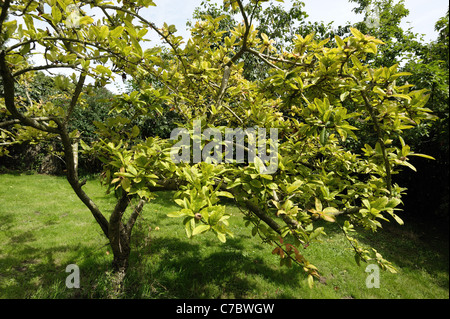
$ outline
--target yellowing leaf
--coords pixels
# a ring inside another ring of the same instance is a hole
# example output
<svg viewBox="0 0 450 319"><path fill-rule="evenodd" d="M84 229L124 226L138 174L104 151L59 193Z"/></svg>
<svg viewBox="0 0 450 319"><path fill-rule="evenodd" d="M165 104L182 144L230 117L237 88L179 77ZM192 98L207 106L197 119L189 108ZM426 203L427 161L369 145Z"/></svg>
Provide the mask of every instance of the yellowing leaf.
<svg viewBox="0 0 450 319"><path fill-rule="evenodd" d="M339 210L333 207L328 207L324 209L323 212L323 213L328 214L329 214L333 215L339 213Z"/></svg>
<svg viewBox="0 0 450 319"><path fill-rule="evenodd" d="M316 211L322 211L322 205L321 201L317 198L315 198L315 207Z"/></svg>
<svg viewBox="0 0 450 319"><path fill-rule="evenodd" d="M98 39L101 40L99 41L106 39L109 33L109 29L108 26L104 25L100 28Z"/></svg>
<svg viewBox="0 0 450 319"><path fill-rule="evenodd" d="M62 16L61 12L57 6L56 5L52 7L52 12L51 12L53 20L53 21L57 23L61 21Z"/></svg>
<svg viewBox="0 0 450 319"><path fill-rule="evenodd" d="M234 197L231 193L224 191L220 191L218 192L217 193L218 197L219 196L231 198L233 199Z"/></svg>
<svg viewBox="0 0 450 319"><path fill-rule="evenodd" d="M120 26L116 27L116 28L112 30L111 29L109 33L111 37L117 38L122 35L122 31L123 32L125 28L123 26Z"/></svg>
<svg viewBox="0 0 450 319"><path fill-rule="evenodd" d="M407 95L403 94L393 94L390 96L395 97L405 99L410 101L411 99L411 97Z"/></svg>
<svg viewBox="0 0 450 319"><path fill-rule="evenodd" d="M215 233L217 234L217 238L223 243L227 242L226 241L226 237L225 234L219 232Z"/></svg>
<svg viewBox="0 0 450 319"><path fill-rule="evenodd" d="M124 191L129 192L131 188L131 182L128 178L124 178L121 182L121 185Z"/></svg>
<svg viewBox="0 0 450 319"><path fill-rule="evenodd" d="M89 16L84 16L79 20L79 24L82 25L92 24L94 22L93 18L92 18Z"/></svg>
<svg viewBox="0 0 450 319"><path fill-rule="evenodd" d="M365 38L364 34L363 34L358 30L355 28L350 28L351 33L357 38L361 40Z"/></svg>
<svg viewBox="0 0 450 319"><path fill-rule="evenodd" d="M335 222L336 220L334 216L328 215L322 212L320 215L321 218L326 221L331 222Z"/></svg>
<svg viewBox="0 0 450 319"><path fill-rule="evenodd" d="M386 96L387 95L386 92L379 87L377 86L376 85L373 89L373 93L374 92L382 96Z"/></svg>
<svg viewBox="0 0 450 319"><path fill-rule="evenodd" d="M340 48L345 47L345 43L344 42L340 37L336 35L335 38L336 42Z"/></svg>
<svg viewBox="0 0 450 319"><path fill-rule="evenodd" d="M137 55L142 58L143 56L143 51L140 45L138 40L132 36L131 39L132 43Z"/></svg>
<svg viewBox="0 0 450 319"><path fill-rule="evenodd" d="M192 232L192 236L194 236L200 234L209 230L210 229L210 225L206 225L202 224L204 225L199 225L195 228L194 229Z"/></svg>

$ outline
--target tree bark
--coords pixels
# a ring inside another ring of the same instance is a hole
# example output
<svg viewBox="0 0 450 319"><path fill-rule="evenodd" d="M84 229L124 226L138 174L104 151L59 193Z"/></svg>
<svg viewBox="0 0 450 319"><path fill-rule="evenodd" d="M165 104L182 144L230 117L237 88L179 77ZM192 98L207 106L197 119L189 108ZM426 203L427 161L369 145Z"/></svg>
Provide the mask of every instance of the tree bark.
<svg viewBox="0 0 450 319"><path fill-rule="evenodd" d="M72 188L76 194L79 198L91 212L93 216L101 228L106 237L109 238L109 224L107 220L103 215L100 210L87 194L83 191L82 186L85 184L79 182L78 171L77 173L76 167L71 138L70 138L66 128L65 124L59 122L60 128L60 132L61 140L63 145L66 164L67 174L67 178Z"/></svg>
<svg viewBox="0 0 450 319"><path fill-rule="evenodd" d="M128 267L129 263L128 261L131 250L130 248L131 230L127 231L127 228L122 221L122 217L130 202L131 198L124 194L117 203L111 215L109 223L109 230L108 234L111 247L114 256L113 265L114 270L119 273L125 273ZM142 209L141 202L138 206ZM135 215L136 208L132 215ZM134 225L134 221L131 225L130 226Z"/></svg>

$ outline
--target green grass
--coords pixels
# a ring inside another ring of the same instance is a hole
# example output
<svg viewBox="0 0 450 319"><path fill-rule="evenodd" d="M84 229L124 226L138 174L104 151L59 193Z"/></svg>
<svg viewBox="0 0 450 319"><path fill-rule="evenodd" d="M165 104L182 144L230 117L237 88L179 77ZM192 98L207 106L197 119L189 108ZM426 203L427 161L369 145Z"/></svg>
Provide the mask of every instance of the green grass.
<svg viewBox="0 0 450 319"><path fill-rule="evenodd" d="M90 213L76 197L64 178L38 175L0 175L0 298L250 298L363 298L406 298L425 299L449 298L449 277L448 238L426 230L423 226L408 225L402 226L388 225L376 234L364 233L358 238L362 242L372 245L399 269L397 275L381 271L380 288L367 289L365 263L358 267L355 263L349 245L334 224L324 224L329 235L321 244L313 244L302 252L319 269L323 278L313 289L309 289L303 270L295 266L291 268L280 267L278 258L270 253L273 248L252 237L250 229L245 227L239 210L231 205L227 207L235 237L222 244L211 233L187 239L180 219L168 218L166 214L177 209L171 200L172 192L159 192L157 198L145 207L142 218L136 223L130 266L121 295L114 295L110 282L112 257L105 239ZM84 188L103 211L111 211L115 199L105 194L98 181L91 179ZM64 283L68 274L64 270L68 264L77 264L81 269L81 289L67 289Z"/></svg>

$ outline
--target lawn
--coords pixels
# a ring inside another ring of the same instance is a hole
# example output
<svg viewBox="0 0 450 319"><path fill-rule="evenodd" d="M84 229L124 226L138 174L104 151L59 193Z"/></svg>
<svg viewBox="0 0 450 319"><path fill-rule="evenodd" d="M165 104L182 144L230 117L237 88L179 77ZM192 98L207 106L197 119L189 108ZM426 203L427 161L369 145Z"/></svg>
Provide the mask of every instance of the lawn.
<svg viewBox="0 0 450 319"><path fill-rule="evenodd" d="M303 270L295 266L291 268L280 267L278 257L271 254L272 247L251 236L251 230L245 227L239 210L231 205L226 207L232 216L230 224L235 236L223 244L211 233L187 239L180 219L165 217L177 208L172 201L172 192L159 192L157 198L147 205L134 230L133 250L123 292L119 295L114 294L110 284L112 254L100 229L89 212L77 198L64 178L51 176L2 174L0 178L0 298L250 298L386 299L449 299L449 271L448 238L432 228L414 224L398 225L387 225L376 234L364 233L359 237L359 241L372 245L400 271L396 274L380 271L380 288L366 288L366 264L356 265L349 244L334 224L324 224L329 237L303 251L304 255L319 268L322 278L313 289L309 288ZM90 179L84 188L103 211L111 211L115 199L106 194L97 179ZM68 289L65 284L68 264L80 266L80 289Z"/></svg>

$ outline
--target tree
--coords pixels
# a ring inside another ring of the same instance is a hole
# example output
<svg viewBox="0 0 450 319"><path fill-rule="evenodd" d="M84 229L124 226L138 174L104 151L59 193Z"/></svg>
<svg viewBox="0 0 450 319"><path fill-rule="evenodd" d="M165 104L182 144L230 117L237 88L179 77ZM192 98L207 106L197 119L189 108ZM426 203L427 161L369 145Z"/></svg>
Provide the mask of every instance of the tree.
<svg viewBox="0 0 450 319"><path fill-rule="evenodd" d="M438 33L437 39L426 43L420 35L400 26L401 21L407 17L410 12L405 8L404 1L380 0L375 1L351 0L359 5L353 10L357 13L365 13L364 20L353 25L360 30L380 39L386 43L380 49L380 54L369 62L375 66L392 64L396 59L400 64L400 71L413 74L405 79L399 79L398 84L412 83L416 90L424 89L428 90L430 97L426 107L432 110L435 117L435 121L421 123L407 132L403 137L410 146L418 151L432 155L437 160L433 161L416 160L412 163L419 171L414 175L403 173L395 178L407 187L411 195L406 198L405 206L411 214L422 216L422 211L427 211L433 218L437 216L448 219L448 165L449 161L448 134L449 102L448 87L449 70L448 63L448 13L436 22L435 29ZM370 8L376 8L379 22L375 25L366 24ZM360 140L360 144L365 142Z"/></svg>
<svg viewBox="0 0 450 319"><path fill-rule="evenodd" d="M74 7L71 1L47 1L43 3L35 1L13 1L7 0L1 2L0 26L1 36L0 72L3 82L2 111L7 113L8 119L2 123L2 127L8 124L18 125L40 131L49 136L59 136L63 145L68 181L79 198L89 209L105 235L110 241L114 256L114 268L121 274L127 267L129 251L129 240L132 228L144 204L143 199L137 203L127 223L122 223L122 216L132 199L126 192L120 194L116 207L108 220L82 188L85 182L79 180L73 149L73 145L78 136L78 132L69 130L73 117L74 111L84 98L83 89L88 76L94 78L97 85L103 86L112 79L112 72L124 72L132 74L146 67L147 62L152 56L152 52L143 51L139 43L150 27L165 37L160 30L137 14L140 7L154 5L152 1L126 2L120 7L98 1L81 1L79 7ZM67 89L64 96L67 102L62 107L51 102L39 105L22 96L16 94L16 83L23 84L32 79L36 71L62 69L73 69L73 88L68 87L70 83L64 83ZM104 12L105 17L96 22L81 9L86 6L95 7ZM45 51L42 55L42 64L30 64L26 56L31 52L38 52L37 45L44 47ZM23 18L24 24L18 24L16 20L5 21L8 15ZM144 26L133 27L134 19L140 20ZM37 27L37 23L45 25L44 29ZM113 66L107 67L108 62Z"/></svg>
<svg viewBox="0 0 450 319"><path fill-rule="evenodd" d="M413 181L410 175L404 177L405 183L413 194L426 194L427 202L420 202L414 199L418 197L413 195L408 198L409 206L416 208L418 212L426 210L435 216L443 218L448 222L449 192L449 184L448 179L449 171L449 65L448 10L447 14L437 21L434 29L439 32L436 40L429 43L422 44L416 51L413 58L405 63L404 70L413 74L410 80L419 89L429 89L430 98L427 105L433 112L437 119L428 125L424 124L418 126L409 132L405 138L417 150L432 155L436 160L431 163L425 162L419 162L415 165L419 170ZM413 185L421 185L419 187Z"/></svg>
<svg viewBox="0 0 450 319"><path fill-rule="evenodd" d="M67 13L70 0L48 0L49 6L33 1L16 1L4 0L0 17L0 27L4 40L15 39L14 44L0 46L0 73L5 87L1 107L7 111L7 122L60 136L63 145L68 180L77 195L89 209L110 243L114 256L113 266L123 278L128 262L132 229L146 202L154 197L153 191L159 189L176 189L175 201L181 209L168 215L182 218L188 238L212 230L223 243L232 234L222 197L233 198L252 230L252 234L275 246L272 253L279 255L282 265L297 263L306 271L310 285L319 271L300 252L326 234L319 221L338 223L354 250L357 262L373 260L386 269L396 271L376 250L361 246L351 235L357 224L374 231L381 227L381 220L402 222L397 213L404 190L392 181L392 175L415 154L401 137L404 131L431 117L425 105L428 98L424 90L411 90L409 85L396 86L396 80L410 74L398 72L398 64L371 68L364 61L376 55L383 42L352 28L350 37L319 40L312 34L306 36L296 35L286 50L278 52L269 37L254 28L253 17L263 1L253 0L245 6L242 0L224 0L224 9L240 13L243 22L230 29L228 37L217 28L224 17L207 16L192 27L192 36L184 44L173 26L157 27L139 14L139 10L155 4L150 0L134 2L119 1L120 6L97 0L80 1L80 5L100 9L105 15L96 22L85 12L73 23L74 17ZM94 78L97 85L104 86L117 71L142 80L149 76L158 79L159 86L142 83L138 90L117 97L111 108L114 116L98 126L100 140L92 143L81 141L84 151L96 155L103 163L103 183L117 195L117 203L108 220L84 191L75 166L72 145L79 134L68 129L79 101L83 99L82 89L88 76ZM74 69L74 89L66 93L68 102L65 107L50 104L37 110L15 93L15 82L27 81L38 70L58 69L62 67ZM131 110L138 116L161 104L173 108L184 120L171 139L153 138L138 141L139 128L120 114ZM361 152L354 152L347 143L348 136L356 139L367 132L358 131L352 122L368 123L377 138L372 145L365 145ZM243 54L251 54L268 67L266 78L255 80L244 78ZM164 59L160 48L142 49L143 37L150 30L155 32L168 44L171 58ZM31 51L35 52L38 44L46 48L42 65L31 65L24 56ZM234 133L245 132L240 141L221 139L232 128ZM9 14L23 17L25 26L4 19ZM351 100L356 109L348 112L345 102ZM241 150L245 158L226 157ZM46 30L34 27L37 21L48 26ZM271 132L270 138L266 138L264 129ZM130 214L124 214L128 206L132 208ZM183 161L176 163L181 153Z"/></svg>

